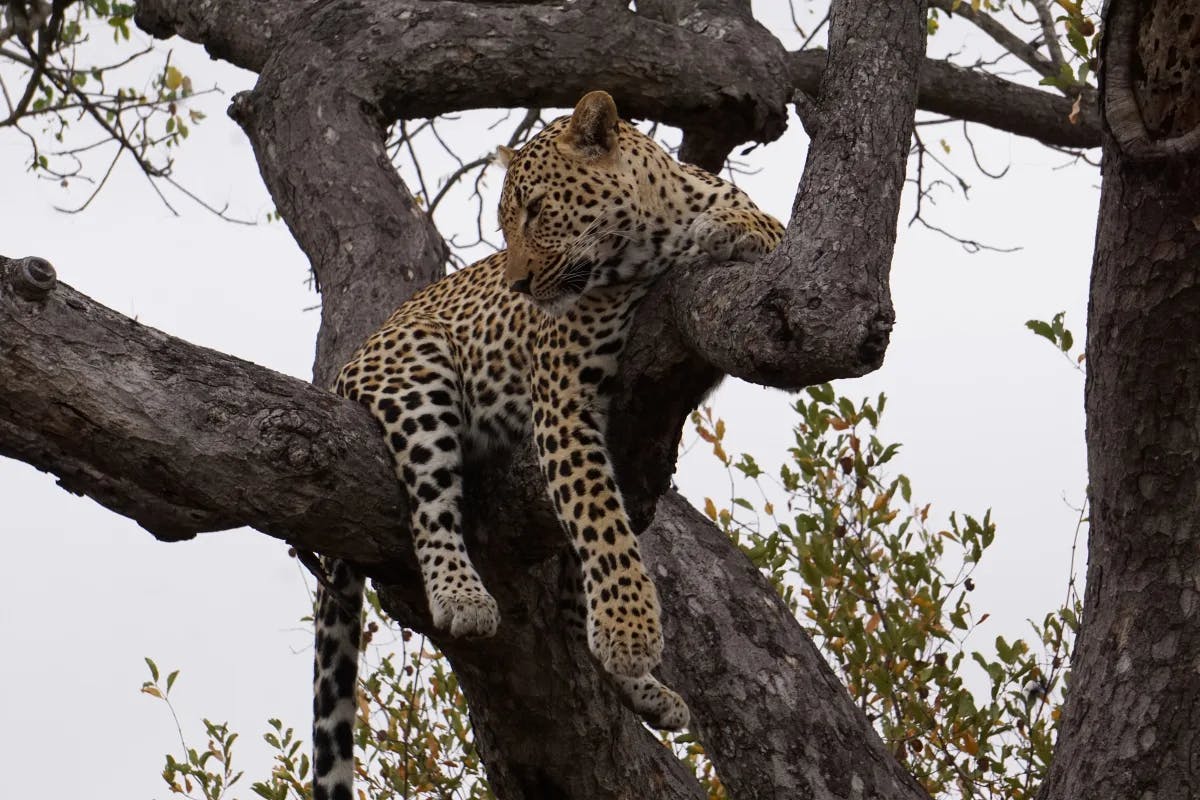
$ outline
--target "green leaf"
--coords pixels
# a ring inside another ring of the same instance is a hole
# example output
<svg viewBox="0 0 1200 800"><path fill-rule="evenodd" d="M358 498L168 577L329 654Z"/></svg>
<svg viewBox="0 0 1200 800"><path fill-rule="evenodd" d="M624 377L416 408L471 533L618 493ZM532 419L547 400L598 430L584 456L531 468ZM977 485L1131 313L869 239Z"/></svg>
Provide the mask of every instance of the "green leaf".
<svg viewBox="0 0 1200 800"><path fill-rule="evenodd" d="M1024 325L1037 335L1042 337L1053 343L1057 344L1056 338L1054 334L1053 329L1049 323L1039 320L1028 320Z"/></svg>
<svg viewBox="0 0 1200 800"><path fill-rule="evenodd" d="M159 679L159 672L157 666L153 660L147 656L143 658L148 666L153 679L156 683Z"/></svg>
<svg viewBox="0 0 1200 800"><path fill-rule="evenodd" d="M808 387L807 391L813 399L823 404L830 404L834 401L835 395L832 386L827 383L814 386Z"/></svg>
<svg viewBox="0 0 1200 800"><path fill-rule="evenodd" d="M1088 45L1084 36L1073 25L1069 25L1067 31L1067 38L1068 42L1076 52L1078 54L1085 59L1088 57Z"/></svg>

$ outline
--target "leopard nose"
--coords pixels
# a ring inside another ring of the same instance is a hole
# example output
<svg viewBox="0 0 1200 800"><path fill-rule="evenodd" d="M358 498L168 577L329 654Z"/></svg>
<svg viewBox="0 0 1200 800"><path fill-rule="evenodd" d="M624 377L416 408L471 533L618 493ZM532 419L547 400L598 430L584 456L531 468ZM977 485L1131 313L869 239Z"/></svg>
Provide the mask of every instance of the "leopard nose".
<svg viewBox="0 0 1200 800"><path fill-rule="evenodd" d="M512 282L510 286L513 291L519 292L527 295L531 294L531 280L529 276L528 276Z"/></svg>

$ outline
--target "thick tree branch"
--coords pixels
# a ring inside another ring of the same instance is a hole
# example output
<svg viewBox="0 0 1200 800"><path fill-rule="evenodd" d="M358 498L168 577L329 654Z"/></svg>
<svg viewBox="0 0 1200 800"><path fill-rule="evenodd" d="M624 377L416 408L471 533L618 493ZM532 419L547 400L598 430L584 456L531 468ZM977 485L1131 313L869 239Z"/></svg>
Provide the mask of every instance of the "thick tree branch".
<svg viewBox="0 0 1200 800"><path fill-rule="evenodd" d="M435 11L445 26L430 25L414 15L418 7L432 8L415 0L393 0L369 18L368 52L388 53L386 67L394 72L364 79L389 85L389 114L414 117L480 107L554 105L570 108L582 93L601 85L615 95L625 116L649 118L697 131L720 131L725 139L770 141L782 131L786 104L796 87L815 95L826 56L823 49L784 54L777 42L762 40L756 23L744 37L706 28L701 18L692 31L681 13L700 1L664 3L659 15L609 7L567 14L555 4L505 7L441 1ZM1070 123L1071 100L934 59L923 59L920 108L984 124L1059 146L1092 147L1100 145L1093 93L1085 92L1079 124ZM218 0L205 4L203 13L180 0L143 0L138 3L138 24L158 36L178 35L204 45L215 56L260 72L294 20L308 7L307 3ZM711 168L721 145L690 145L684 157ZM514 77L511 71L531 58L529 73ZM623 68L614 53L638 54ZM452 31L455 48L437 46ZM223 19L254 21L224 25ZM1030 48L1015 36L1011 45ZM596 31L605 31L608 37L597 41ZM681 51L692 61L677 61Z"/></svg>
<svg viewBox="0 0 1200 800"><path fill-rule="evenodd" d="M1081 100L1078 122L1070 122L1073 101L1063 96L1022 85L980 71L963 68L946 61L925 58L921 65L918 106L922 110L941 114L1035 139L1045 144L1063 147L1091 148L1099 146L1101 135L1094 94ZM825 50L813 49L789 54L789 63L794 86L814 96L818 89L826 57Z"/></svg>
<svg viewBox="0 0 1200 800"><path fill-rule="evenodd" d="M917 76L924 49L924 3L902 3L883 7L870 3L841 2L831 7L830 60L823 75L815 109L820 121L808 151L804 174L784 242L773 255L748 269L732 274L723 270L693 271L684 277L675 296L676 321L688 342L709 362L725 373L773 386L798 387L816 382L818 374L862 375L880 366L893 321L888 279L917 91Z"/></svg>
<svg viewBox="0 0 1200 800"><path fill-rule="evenodd" d="M303 546L365 562L382 562L408 554L401 494L376 427L358 409L325 391L215 351L198 348L117 314L62 284L35 300L17 265L0 271L0 453L54 473L66 490L85 495L140 524L161 540L185 539L202 532L248 525L281 538L299 521L310 534ZM363 508L354 498L365 490L375 501Z"/></svg>
<svg viewBox="0 0 1200 800"><path fill-rule="evenodd" d="M159 38L168 38L174 35L201 44L211 56L255 72L261 71L274 46L284 39L294 20L319 4L319 0L218 0L214 2L197 3L190 0L155 0L136 4L135 22L143 30Z"/></svg>
<svg viewBox="0 0 1200 800"><path fill-rule="evenodd" d="M249 524L300 547L352 557L389 586L383 597L402 623L430 631L407 534L398 523L406 511L375 425L365 410L295 379L167 336L98 305L69 287L15 291L26 279L0 261L0 452L58 474L64 485L137 520L158 537L173 540L202 531ZM687 695L713 757L742 797L771 797L773 785L802 788L797 796L909 798L923 797L894 762L769 585L725 538L675 494L662 500L655 525L645 534L648 560L662 591L670 640L664 671ZM488 535L470 543L505 615L500 637L476 643L435 638L451 657L473 706L494 709L475 732L503 797L617 797L625 786L653 786L655 799L698 797L676 761L626 713L584 649L567 641L553 613L555 580L563 541L555 526L530 447L503 464L485 465L468 476L472 531L486 518ZM633 350L623 383L633 386L663 374L654 346ZM670 315L645 305L636 337L647 342ZM507 714L524 724L507 729L490 722ZM757 620L752 631L735 622L745 614ZM755 730L776 732L752 746ZM509 571L515 562L526 579L514 581ZM558 760L546 757L552 740Z"/></svg>
<svg viewBox="0 0 1200 800"><path fill-rule="evenodd" d="M851 701L824 659L762 574L706 519L673 491L661 499L654 524L641 536L645 555L667 604L665 634L673 652L661 670L667 682L680 687L696 718L701 738L732 798L925 798L929 796L885 748L860 710Z"/></svg>

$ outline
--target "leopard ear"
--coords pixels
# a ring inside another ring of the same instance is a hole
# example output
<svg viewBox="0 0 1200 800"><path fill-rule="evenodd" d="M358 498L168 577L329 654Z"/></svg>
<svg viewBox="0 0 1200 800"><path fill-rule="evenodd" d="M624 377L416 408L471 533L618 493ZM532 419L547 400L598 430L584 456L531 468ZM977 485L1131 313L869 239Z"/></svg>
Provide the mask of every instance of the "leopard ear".
<svg viewBox="0 0 1200 800"><path fill-rule="evenodd" d="M505 145L499 145L492 158L492 162L498 165L503 169L507 169L515 156L517 151Z"/></svg>
<svg viewBox="0 0 1200 800"><path fill-rule="evenodd" d="M567 129L560 135L558 141L561 148L571 155L590 160L604 157L614 152L617 146L619 117L615 103L610 95L603 91L594 91L585 95L576 105Z"/></svg>

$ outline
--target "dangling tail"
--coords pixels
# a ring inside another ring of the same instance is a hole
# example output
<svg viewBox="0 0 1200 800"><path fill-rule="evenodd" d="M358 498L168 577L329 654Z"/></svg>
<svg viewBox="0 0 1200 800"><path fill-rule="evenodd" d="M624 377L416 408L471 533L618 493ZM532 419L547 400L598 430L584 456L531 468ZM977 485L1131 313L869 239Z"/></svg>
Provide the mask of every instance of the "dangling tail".
<svg viewBox="0 0 1200 800"><path fill-rule="evenodd" d="M315 628L313 744L313 800L351 800L354 774L354 728L356 720L356 686L361 634L361 617L364 581L350 566L340 560L324 559L326 581L319 581Z"/></svg>

